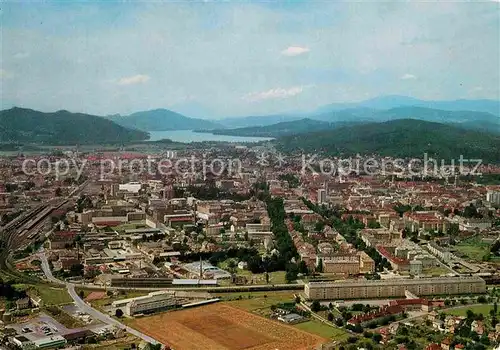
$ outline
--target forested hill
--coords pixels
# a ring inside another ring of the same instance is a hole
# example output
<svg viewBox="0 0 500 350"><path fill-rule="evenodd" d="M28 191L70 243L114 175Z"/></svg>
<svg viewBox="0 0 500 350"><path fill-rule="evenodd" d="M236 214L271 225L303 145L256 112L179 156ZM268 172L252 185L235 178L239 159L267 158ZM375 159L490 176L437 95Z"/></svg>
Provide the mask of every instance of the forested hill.
<svg viewBox="0 0 500 350"><path fill-rule="evenodd" d="M500 162L500 135L477 131L468 130L451 125L410 119L401 119L379 123L371 123L342 127L336 129L318 132L300 134L278 138L275 142L278 148L285 151L323 152L334 155L376 154L399 157L422 157L424 153L446 159L457 159L462 155L466 158L480 158L486 161Z"/></svg>
<svg viewBox="0 0 500 350"><path fill-rule="evenodd" d="M30 109L20 108L15 107L7 110L0 111L0 142L5 143L35 143L57 145L91 144L124 143L147 139L149 136L147 132L129 129L121 126L107 119L98 116L79 113L73 113L66 111L59 111L51 113L46 113Z"/></svg>

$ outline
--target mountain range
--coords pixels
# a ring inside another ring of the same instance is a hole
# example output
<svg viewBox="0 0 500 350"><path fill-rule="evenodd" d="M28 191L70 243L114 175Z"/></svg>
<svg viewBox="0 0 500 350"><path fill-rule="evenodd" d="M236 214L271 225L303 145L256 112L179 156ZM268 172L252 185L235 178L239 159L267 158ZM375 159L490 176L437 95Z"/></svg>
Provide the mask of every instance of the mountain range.
<svg viewBox="0 0 500 350"><path fill-rule="evenodd" d="M235 136L270 137L278 137L286 135L299 134L318 130L334 129L343 126L364 123L377 123L401 119L411 119L448 124L467 129L486 131L500 134L500 118L492 114L486 112L466 111L449 111L409 106L411 107L398 107L387 110L378 110L366 108L358 108L327 112L307 118L288 120L268 125L256 126L251 126L229 129L198 130L202 132L209 132L215 134Z"/></svg>
<svg viewBox="0 0 500 350"><path fill-rule="evenodd" d="M472 130L468 130L451 125L412 119L399 119L380 123L368 123L341 127L331 130L298 134L282 137L274 141L278 149L285 151L299 151L308 153L323 152L331 155L346 156L353 156L357 154L379 154L384 156L405 157L417 157L422 158L424 154L441 159L449 160L453 159L458 160L461 154L466 159L479 158L484 160L497 162L500 158L500 135Z"/></svg>
<svg viewBox="0 0 500 350"><path fill-rule="evenodd" d="M489 115L494 115L497 119L493 118L494 124L500 124L500 101L496 100L468 100L464 99L445 101L440 101L422 100L404 96L389 95L358 102L346 103L337 103L329 104L308 112L276 114L265 116L256 116L232 118L224 118L217 121L226 128L238 128L256 126L263 126L272 125L281 122L292 121L307 118L317 120L330 122L341 121L381 121L394 119L394 115L389 118L384 117L384 113L379 113L388 110L399 111L403 113L419 111L411 107L421 107L420 111L427 109L454 112L468 112L489 113L487 114L478 115L482 121L489 119ZM476 114L468 118L462 114L460 122L465 122L467 123L475 121ZM435 120L429 116L424 116L425 120L438 121L442 121L439 117ZM402 115L395 119L409 118L411 115ZM413 113L412 118L421 119Z"/></svg>
<svg viewBox="0 0 500 350"><path fill-rule="evenodd" d="M14 107L10 109L0 111L0 142L5 143L34 143L56 145L123 143L142 140L149 138L149 134L146 132L135 130L125 128L109 120L98 116L79 113L73 113L63 110L51 113L46 113L30 109Z"/></svg>
<svg viewBox="0 0 500 350"><path fill-rule="evenodd" d="M211 120L188 117L167 109L159 109L137 112L126 116L116 115L103 117L65 111L46 113L24 108L14 108L2 111L0 115L0 142L43 143L53 144L102 143L131 142L148 139L148 131L193 130L236 136L254 136L279 137L304 134L319 131L326 131L359 124L378 123L404 119L416 119L429 122L436 122L467 129L473 129L500 134L500 122L499 101L482 100L427 101L401 96L383 96L374 99L353 103L330 104L308 112L279 114L264 116L252 116Z"/></svg>
<svg viewBox="0 0 500 350"><path fill-rule="evenodd" d="M213 129L222 127L222 125L210 120L191 118L167 109L155 109L153 110L137 112L126 116L115 115L105 117L110 120L124 127L146 131L158 131L181 130L192 130L196 128L207 129Z"/></svg>
<svg viewBox="0 0 500 350"><path fill-rule="evenodd" d="M283 136L298 134L331 129L342 126L357 124L363 122L347 121L329 122L316 120L307 118L297 120L280 122L275 124L264 126L258 126L229 129L197 130L194 131L198 132L202 132L220 135L238 136L259 137L271 137L275 138Z"/></svg>
<svg viewBox="0 0 500 350"><path fill-rule="evenodd" d="M500 117L500 101L483 99L473 100L466 99L448 100L440 100L436 101L430 100L423 100L405 96L393 95L386 95L358 102L348 103L334 103L323 106L315 110L312 114L321 114L327 112L357 108L384 109L390 109L398 107L406 107L410 106L444 110L451 111L469 111L486 112Z"/></svg>

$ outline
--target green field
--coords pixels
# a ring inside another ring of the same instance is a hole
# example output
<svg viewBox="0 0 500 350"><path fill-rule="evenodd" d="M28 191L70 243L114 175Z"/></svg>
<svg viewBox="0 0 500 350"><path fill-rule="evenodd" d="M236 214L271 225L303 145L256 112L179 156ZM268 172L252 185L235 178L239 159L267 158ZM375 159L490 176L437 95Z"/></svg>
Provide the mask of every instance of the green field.
<svg viewBox="0 0 500 350"><path fill-rule="evenodd" d="M443 310L444 313L457 316L466 316L467 310L471 310L476 314L482 313L486 318L489 314L490 310L492 310L494 306L485 304L486 305L480 305L466 306L459 308L448 310Z"/></svg>
<svg viewBox="0 0 500 350"><path fill-rule="evenodd" d="M239 293L224 293L226 294L216 295L224 300L228 300L228 303L233 306L265 317L269 316L271 313L270 307L275 304L286 302L292 302L294 299L294 293L291 291L282 292L284 291L275 292L277 291L269 291L267 292Z"/></svg>
<svg viewBox="0 0 500 350"><path fill-rule="evenodd" d="M88 350L92 349L97 350L120 350L131 349L134 343L136 347L141 343L140 339L130 335L123 338L105 341L98 344L85 344L82 349Z"/></svg>
<svg viewBox="0 0 500 350"><path fill-rule="evenodd" d="M469 257L470 259L478 261L482 261L483 257L488 253L490 245L481 241L480 237L472 237L462 241L455 246L455 250Z"/></svg>
<svg viewBox="0 0 500 350"><path fill-rule="evenodd" d="M130 230L135 229L147 227L146 226L144 219L143 221L137 221L126 223L113 227L111 228L114 230L119 231L117 232L122 232L126 230Z"/></svg>
<svg viewBox="0 0 500 350"><path fill-rule="evenodd" d="M310 321L299 323L293 326L310 333L318 335L325 338L337 340L344 341L348 338L349 334L345 331L339 328L335 328L316 320L310 320Z"/></svg>
<svg viewBox="0 0 500 350"><path fill-rule="evenodd" d="M57 287L53 287L45 284L37 285L19 284L15 284L15 288L22 290L36 290L36 294L40 296L43 301L45 305L58 305L71 303L73 301L71 297L67 292L66 288Z"/></svg>
<svg viewBox="0 0 500 350"><path fill-rule="evenodd" d="M73 302L71 297L65 288L58 288L46 286L37 286L35 287L38 293L46 305L54 305L67 304Z"/></svg>
<svg viewBox="0 0 500 350"><path fill-rule="evenodd" d="M115 295L101 299L91 301L92 306L97 307L95 308L101 309L105 306L110 305L113 301L131 298L133 298L146 295L149 293L148 292L142 291L128 291L123 294L120 291L120 294L115 296ZM84 291L85 297L89 294L87 290L85 293ZM101 290L95 290L98 291L103 291Z"/></svg>
<svg viewBox="0 0 500 350"><path fill-rule="evenodd" d="M245 276L250 284L252 280L254 284L266 284L266 280L265 273L259 273L255 274L248 270L236 269L235 273L238 275ZM269 277L269 284L282 284L286 283L285 276L285 271L275 271L268 273ZM224 270L227 270L227 265L228 261L234 259L228 259L218 264L218 267Z"/></svg>

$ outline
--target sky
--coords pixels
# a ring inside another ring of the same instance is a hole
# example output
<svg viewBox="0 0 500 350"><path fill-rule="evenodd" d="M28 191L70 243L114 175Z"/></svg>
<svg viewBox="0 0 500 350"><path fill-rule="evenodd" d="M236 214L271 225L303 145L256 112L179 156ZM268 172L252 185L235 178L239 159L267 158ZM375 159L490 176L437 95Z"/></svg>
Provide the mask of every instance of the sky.
<svg viewBox="0 0 500 350"><path fill-rule="evenodd" d="M89 2L4 2L1 6L1 56L0 73L2 109L18 106L46 111L66 110L100 115L129 113L156 108L169 108L191 116L210 118L228 116L260 115L286 112L309 111L328 103L358 101L382 95L395 94L435 100L466 98L500 99L500 3L496 1L470 2L335 2L331 1L259 2L244 1L222 2Z"/></svg>

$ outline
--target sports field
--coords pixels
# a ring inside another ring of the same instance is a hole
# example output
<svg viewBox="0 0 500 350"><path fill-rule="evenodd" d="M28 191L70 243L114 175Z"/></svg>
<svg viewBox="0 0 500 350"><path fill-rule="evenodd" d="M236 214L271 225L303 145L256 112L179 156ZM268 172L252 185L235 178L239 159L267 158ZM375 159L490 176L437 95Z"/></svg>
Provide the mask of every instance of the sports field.
<svg viewBox="0 0 500 350"><path fill-rule="evenodd" d="M201 345L204 350L285 350L314 349L320 344L325 342L324 338L314 335L284 324L252 314L224 303L218 303L180 311L170 312L134 320L130 325L144 333L151 336L164 344L168 344L175 349L190 350L199 350Z"/></svg>

